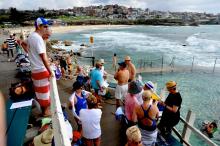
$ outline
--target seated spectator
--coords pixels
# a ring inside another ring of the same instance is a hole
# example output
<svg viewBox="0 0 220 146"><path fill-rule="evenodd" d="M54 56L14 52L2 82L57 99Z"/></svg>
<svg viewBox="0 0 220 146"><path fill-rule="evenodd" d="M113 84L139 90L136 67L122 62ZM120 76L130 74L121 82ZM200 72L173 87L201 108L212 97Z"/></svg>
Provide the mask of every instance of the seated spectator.
<svg viewBox="0 0 220 146"><path fill-rule="evenodd" d="M125 98L125 114L128 121L128 125L129 127L133 125L134 124L132 120L132 118L135 107L139 105L139 103L136 97L142 90L141 86L135 81L133 81L129 83L128 88L128 93Z"/></svg>
<svg viewBox="0 0 220 146"><path fill-rule="evenodd" d="M1 50L4 54L4 52L8 53L8 45L6 41L4 41L1 47Z"/></svg>
<svg viewBox="0 0 220 146"><path fill-rule="evenodd" d="M77 76L86 76L86 74L81 66L77 65L76 71L74 75Z"/></svg>
<svg viewBox="0 0 220 146"><path fill-rule="evenodd" d="M152 94L152 92L148 90L146 91L144 91L142 96L143 102L143 104L139 106L136 107L134 113L133 117L133 121L138 123L138 128L139 126L142 135L142 139L143 145L150 146L155 145L157 136L156 121L159 115L159 111L156 105L150 103Z"/></svg>
<svg viewBox="0 0 220 146"><path fill-rule="evenodd" d="M90 94L91 93L84 90L82 90L83 85L80 83L76 81L73 85L73 91L74 91L72 95L70 96L69 101L70 102L69 107L72 111L74 117L78 125L78 129L80 130L81 126L80 122L79 113L81 109L87 109L87 103L86 99Z"/></svg>
<svg viewBox="0 0 220 146"><path fill-rule="evenodd" d="M60 63L61 69L62 77L65 78L65 73L67 69L67 64L65 60L64 61L64 57L61 57L60 59Z"/></svg>
<svg viewBox="0 0 220 146"><path fill-rule="evenodd" d="M73 76L72 72L73 74L73 66L72 61L70 56L67 57L67 61L68 73L69 79L72 79L72 74Z"/></svg>
<svg viewBox="0 0 220 146"><path fill-rule="evenodd" d="M127 142L125 146L142 146L142 144L141 137L142 139L141 133L138 127L137 126L133 126L131 127L126 130L127 140Z"/></svg>
<svg viewBox="0 0 220 146"><path fill-rule="evenodd" d="M101 110L96 107L98 107L98 103L96 97L92 95L90 95L87 99L88 109L84 109L80 110L80 119L82 123L82 134L85 139L85 145L88 146L100 146L101 138L101 130L100 123L102 112Z"/></svg>

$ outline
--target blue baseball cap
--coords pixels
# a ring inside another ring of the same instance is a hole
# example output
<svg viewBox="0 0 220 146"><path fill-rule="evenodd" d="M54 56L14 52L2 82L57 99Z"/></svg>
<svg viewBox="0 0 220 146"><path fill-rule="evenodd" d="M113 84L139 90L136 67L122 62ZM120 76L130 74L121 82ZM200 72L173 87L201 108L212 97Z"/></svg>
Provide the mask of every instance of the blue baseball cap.
<svg viewBox="0 0 220 146"><path fill-rule="evenodd" d="M35 21L35 25L34 23L35 27L38 27L40 25L49 25L48 21L44 18L42 17L38 17Z"/></svg>
<svg viewBox="0 0 220 146"><path fill-rule="evenodd" d="M126 63L125 62L122 62L118 63L119 66L126 67Z"/></svg>

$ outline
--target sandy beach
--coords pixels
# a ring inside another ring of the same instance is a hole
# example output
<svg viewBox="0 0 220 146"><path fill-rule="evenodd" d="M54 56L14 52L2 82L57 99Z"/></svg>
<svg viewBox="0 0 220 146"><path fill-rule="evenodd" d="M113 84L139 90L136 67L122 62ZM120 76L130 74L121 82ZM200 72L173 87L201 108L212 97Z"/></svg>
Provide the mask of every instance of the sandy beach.
<svg viewBox="0 0 220 146"><path fill-rule="evenodd" d="M91 30L98 29L102 29L115 28L128 27L128 25L79 25L75 26L51 26L50 28L52 31L52 33L65 33L73 31L79 31L88 30L93 29ZM24 27L8 28L4 30L9 30L11 34L12 33L21 33L21 32L25 33L29 33L35 30L34 26L30 26L28 27Z"/></svg>

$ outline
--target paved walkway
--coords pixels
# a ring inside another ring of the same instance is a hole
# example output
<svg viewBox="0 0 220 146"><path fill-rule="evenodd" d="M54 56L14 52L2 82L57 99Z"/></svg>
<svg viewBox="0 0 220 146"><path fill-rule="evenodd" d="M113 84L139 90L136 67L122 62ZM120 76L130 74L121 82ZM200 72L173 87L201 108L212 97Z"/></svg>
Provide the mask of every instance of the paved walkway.
<svg viewBox="0 0 220 146"><path fill-rule="evenodd" d="M101 121L102 135L101 146L120 146L120 141L121 139L119 133L120 126L118 121L116 121L114 115L110 113L115 112L115 106L109 103L113 103L115 102L111 100L106 102L108 102L108 103L104 103L102 111L103 112ZM11 83L15 83L19 80L15 78L16 71L16 67L17 69L15 62L7 62L7 55L5 54L0 54L0 89L2 92L5 98L8 98L9 90ZM73 80L61 80L57 82L58 86L59 95L62 103L68 103L68 99L72 93L71 89L72 89ZM73 130L77 128L73 117L71 111L67 109L67 110L69 117L70 122L73 126Z"/></svg>

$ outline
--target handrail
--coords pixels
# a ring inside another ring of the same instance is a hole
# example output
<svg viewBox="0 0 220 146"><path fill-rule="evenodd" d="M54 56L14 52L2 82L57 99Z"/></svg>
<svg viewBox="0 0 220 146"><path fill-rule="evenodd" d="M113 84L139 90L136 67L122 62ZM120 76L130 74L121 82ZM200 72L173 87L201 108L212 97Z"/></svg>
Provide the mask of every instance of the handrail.
<svg viewBox="0 0 220 146"><path fill-rule="evenodd" d="M66 125L64 121L64 118L62 110L57 87L56 78L54 77L53 76L50 80L50 90L51 104L52 122L53 130L55 145L58 146L71 146L70 140L68 135L67 137L66 128L64 128Z"/></svg>
<svg viewBox="0 0 220 146"><path fill-rule="evenodd" d="M219 146L212 141L210 139L197 129L188 123L182 118L184 117L180 117L180 119L187 127L188 128L191 130L193 131L191 132L193 132L202 139L206 141L206 143L210 146Z"/></svg>
<svg viewBox="0 0 220 146"><path fill-rule="evenodd" d="M180 140L182 142L188 146L192 146L192 145L183 139L181 135L175 127L173 127L172 131L173 129L173 131Z"/></svg>

